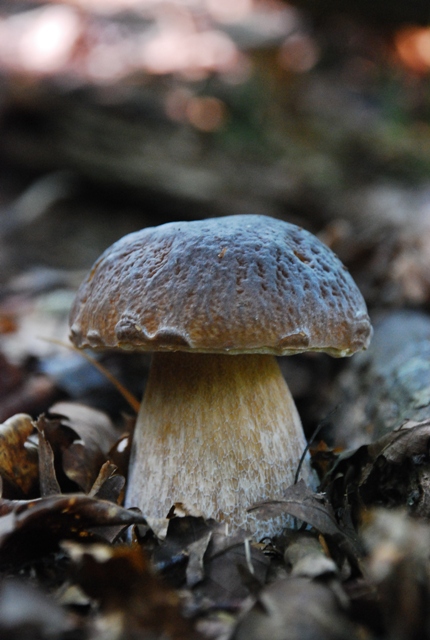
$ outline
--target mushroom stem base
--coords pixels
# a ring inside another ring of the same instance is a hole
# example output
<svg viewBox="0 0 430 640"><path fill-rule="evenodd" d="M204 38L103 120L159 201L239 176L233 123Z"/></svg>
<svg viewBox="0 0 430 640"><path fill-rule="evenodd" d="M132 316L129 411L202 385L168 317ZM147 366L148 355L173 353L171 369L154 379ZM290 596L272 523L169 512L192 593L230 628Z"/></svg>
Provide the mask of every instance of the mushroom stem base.
<svg viewBox="0 0 430 640"><path fill-rule="evenodd" d="M255 515L246 513L247 508L260 501L282 498L284 490L293 483L298 463L306 444L296 407L275 358L270 355L226 355L176 353L155 353L146 390L137 421L133 445L126 502L129 507L138 506L146 517L165 517L174 503L180 502L192 513L228 522L233 528L246 527L260 534L273 535L271 524L262 531ZM308 482L311 477L310 463L306 460L301 474Z"/></svg>

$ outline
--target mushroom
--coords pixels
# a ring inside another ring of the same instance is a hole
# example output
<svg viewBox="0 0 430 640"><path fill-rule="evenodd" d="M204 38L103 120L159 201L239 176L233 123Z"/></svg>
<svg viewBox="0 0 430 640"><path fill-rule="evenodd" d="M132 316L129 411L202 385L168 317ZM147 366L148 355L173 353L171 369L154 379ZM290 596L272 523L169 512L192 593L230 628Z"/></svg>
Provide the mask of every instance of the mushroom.
<svg viewBox="0 0 430 640"><path fill-rule="evenodd" d="M306 446L300 418L275 356L289 355L307 351L323 351L335 356L346 356L367 347L372 332L364 300L347 270L335 255L312 234L287 222L260 215L241 215L187 222L174 222L132 233L119 240L100 257L79 289L71 314L71 339L78 348L140 350L153 352L151 370L137 420L131 455L126 505L139 507L146 517L166 517L172 504L180 501L189 511L225 521L233 527L248 527L257 534L273 534L275 525L269 522L262 528L247 510L254 502L281 498L285 489L293 483L299 460ZM307 482L313 481L310 463L307 458L300 472Z"/></svg>

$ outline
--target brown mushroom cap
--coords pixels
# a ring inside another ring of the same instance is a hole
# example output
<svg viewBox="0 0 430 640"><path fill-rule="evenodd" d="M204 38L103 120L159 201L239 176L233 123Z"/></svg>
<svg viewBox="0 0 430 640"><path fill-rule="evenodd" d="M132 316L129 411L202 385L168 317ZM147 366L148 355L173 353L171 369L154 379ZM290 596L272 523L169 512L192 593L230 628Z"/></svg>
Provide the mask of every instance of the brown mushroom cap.
<svg viewBox="0 0 430 640"><path fill-rule="evenodd" d="M71 312L71 338L77 347L137 349L148 351L194 351L212 353L265 353L283 355L311 350L327 352L335 356L350 355L367 346L371 335L371 327L364 300L349 273L332 251L311 234L297 226L280 220L258 215L240 215L199 221L170 223L129 234L107 249L96 263L80 288Z"/></svg>

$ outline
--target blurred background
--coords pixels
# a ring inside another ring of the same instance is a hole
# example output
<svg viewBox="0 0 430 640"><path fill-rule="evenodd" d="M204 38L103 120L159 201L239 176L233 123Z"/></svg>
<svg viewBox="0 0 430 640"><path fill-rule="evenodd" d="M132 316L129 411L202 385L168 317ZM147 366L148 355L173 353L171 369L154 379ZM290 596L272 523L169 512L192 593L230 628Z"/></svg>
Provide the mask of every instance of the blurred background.
<svg viewBox="0 0 430 640"><path fill-rule="evenodd" d="M46 338L67 341L67 315L75 292L86 270L106 247L127 232L164 222L243 213L267 214L307 227L337 252L361 288L373 317L405 309L427 313L430 300L430 13L428 0L369 0L313 2L309 0L58 0L47 2L0 0L0 421L22 410L36 415L58 398L76 398L119 414L126 406L101 376L78 355ZM309 432L337 403L336 381L346 365L319 354L281 360ZM147 357L106 354L100 359L133 393L141 394Z"/></svg>

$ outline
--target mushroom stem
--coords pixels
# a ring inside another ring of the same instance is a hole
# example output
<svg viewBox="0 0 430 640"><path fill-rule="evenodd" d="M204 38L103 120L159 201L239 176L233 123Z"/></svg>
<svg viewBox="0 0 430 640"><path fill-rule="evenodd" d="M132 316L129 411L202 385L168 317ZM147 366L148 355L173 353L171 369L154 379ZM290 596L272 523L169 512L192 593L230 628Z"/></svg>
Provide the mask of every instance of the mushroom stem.
<svg viewBox="0 0 430 640"><path fill-rule="evenodd" d="M228 355L173 353L154 353L148 384L137 420L132 453L127 498L127 506L138 506L146 517L165 517L173 503L181 502L189 511L228 522L232 527L247 527L255 531L255 517L245 510L257 501L282 498L283 492L293 482L299 459L306 445L300 419L291 395L274 356L270 355ZM302 474L308 481L312 473L307 460ZM264 531L268 535L273 534L270 527Z"/></svg>

